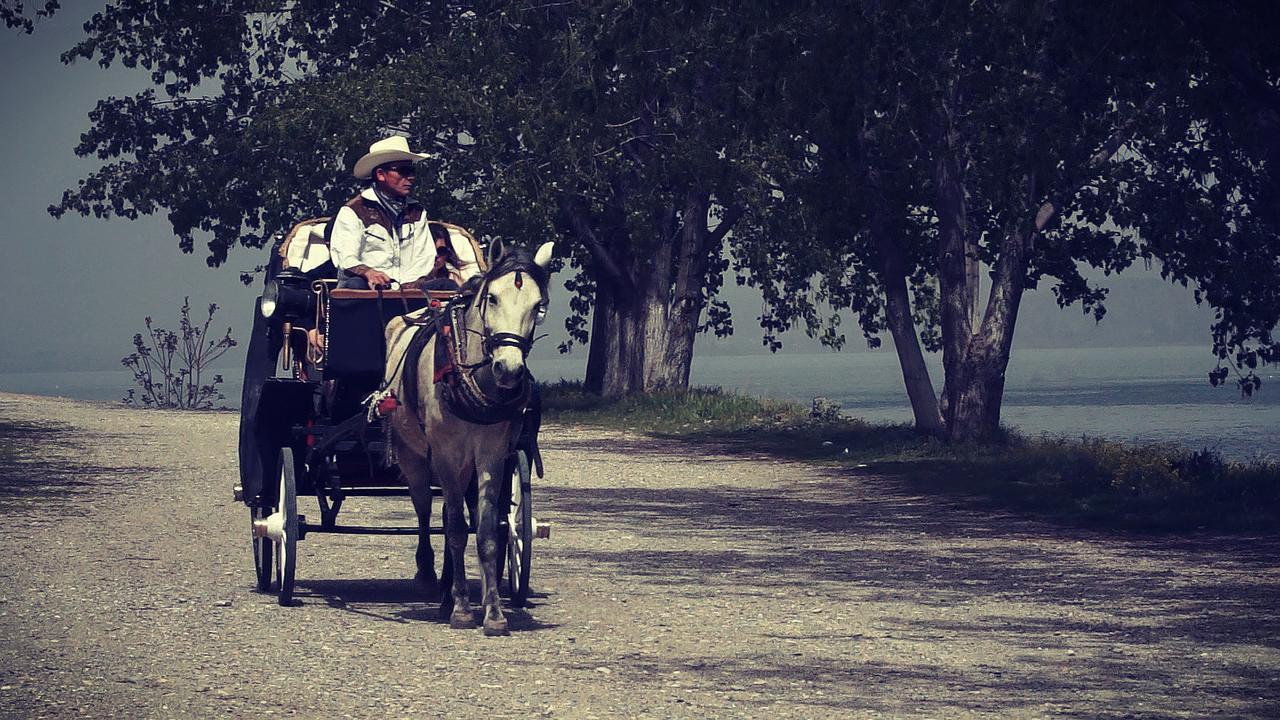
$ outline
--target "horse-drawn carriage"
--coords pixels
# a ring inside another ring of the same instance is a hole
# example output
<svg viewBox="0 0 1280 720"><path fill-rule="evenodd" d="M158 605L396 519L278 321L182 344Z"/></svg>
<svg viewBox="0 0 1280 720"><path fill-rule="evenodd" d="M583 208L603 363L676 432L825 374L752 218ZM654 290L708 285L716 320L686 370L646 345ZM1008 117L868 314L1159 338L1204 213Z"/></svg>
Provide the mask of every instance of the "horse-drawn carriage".
<svg viewBox="0 0 1280 720"><path fill-rule="evenodd" d="M247 351L240 428L240 480L235 497L248 505L257 588L264 592L275 590L281 605L292 605L297 561L296 543L313 533L417 534L419 577L435 578L430 536L445 534L447 525L463 515L457 493L446 493L442 527L430 525L431 496L417 489L413 496L419 519L416 527L357 526L338 524L339 511L350 497L410 495L409 474L429 476L434 495L441 495L442 460L414 445L417 431L441 434L440 423L455 422L466 437L499 427L497 460L459 461L460 484L471 516L466 530L491 529L496 545L496 581L504 576L510 604L521 607L528 597L532 542L550 531L532 518L531 467L543 474L537 446L538 396L522 360L532 342L533 326L545 311L547 246L534 264L528 252L515 259L491 252L487 259L470 233L442 222L432 229L471 257L482 273L457 292L339 289L323 236L323 220L302 222L273 247ZM539 271L537 307L524 307L525 317L508 329L490 327L504 314L494 310L500 293L525 293L523 277ZM513 374L515 389L495 386L494 357L518 357L518 368L499 367ZM460 556L446 545L443 577L464 576ZM299 513L298 497L313 496L318 500L318 520ZM460 409L450 402L469 388L482 406ZM403 369L427 374L427 378L400 378ZM389 348L385 329L389 324L398 329ZM414 354L411 345L426 346L431 356ZM486 416L485 400L502 399ZM437 446L436 456L449 454Z"/></svg>

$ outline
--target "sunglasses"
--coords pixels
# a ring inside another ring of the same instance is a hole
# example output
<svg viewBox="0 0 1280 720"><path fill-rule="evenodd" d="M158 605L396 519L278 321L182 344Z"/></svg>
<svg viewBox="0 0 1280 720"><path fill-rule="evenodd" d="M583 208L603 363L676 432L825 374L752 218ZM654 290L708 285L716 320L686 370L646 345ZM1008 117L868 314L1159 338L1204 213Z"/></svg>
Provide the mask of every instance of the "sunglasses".
<svg viewBox="0 0 1280 720"><path fill-rule="evenodd" d="M394 172L402 176L415 176L416 171L413 165L401 165L399 166L390 166L383 169L387 172Z"/></svg>

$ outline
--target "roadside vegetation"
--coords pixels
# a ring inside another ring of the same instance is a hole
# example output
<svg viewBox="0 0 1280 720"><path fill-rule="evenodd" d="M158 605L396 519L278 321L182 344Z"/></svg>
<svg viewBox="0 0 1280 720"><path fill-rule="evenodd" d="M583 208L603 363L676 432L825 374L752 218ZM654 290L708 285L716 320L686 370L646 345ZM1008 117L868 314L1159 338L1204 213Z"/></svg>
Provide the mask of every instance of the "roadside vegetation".
<svg viewBox="0 0 1280 720"><path fill-rule="evenodd" d="M154 325L151 316L145 317L146 334L136 333L132 340L135 352L121 359L121 364L133 373L133 381L139 387L129 389L122 402L127 405L167 409L212 410L215 402L225 399L218 386L224 381L222 375L214 373L210 379L208 369L211 364L236 345L229 327L222 337L210 336L209 332L213 317L219 306L210 303L203 325L191 321L189 297L185 297L181 307L178 333Z"/></svg>
<svg viewBox="0 0 1280 720"><path fill-rule="evenodd" d="M757 453L844 467L852 474L895 475L913 489L1028 512L1062 522L1146 530L1271 532L1280 529L1280 463L1227 461L1211 450L1192 451L1174 445L1125 443L1096 438L1031 437L1007 430L995 444L950 445L916 433L910 425L870 424L821 407L815 410L797 404L749 397L711 387L671 391L606 400L584 391L580 383L562 382L543 386L544 421L634 430L691 443L714 443L727 452Z"/></svg>

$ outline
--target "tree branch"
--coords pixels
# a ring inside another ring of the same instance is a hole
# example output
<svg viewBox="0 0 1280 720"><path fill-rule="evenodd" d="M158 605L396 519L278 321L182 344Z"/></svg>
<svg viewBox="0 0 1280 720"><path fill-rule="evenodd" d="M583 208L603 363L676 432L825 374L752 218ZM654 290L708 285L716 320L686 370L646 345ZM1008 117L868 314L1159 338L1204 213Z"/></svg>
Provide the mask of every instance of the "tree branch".
<svg viewBox="0 0 1280 720"><path fill-rule="evenodd" d="M706 241L708 247L714 247L720 244L726 235L733 227L745 214L745 208L737 204L729 204L725 209L719 223L715 229L709 232Z"/></svg>
<svg viewBox="0 0 1280 720"><path fill-rule="evenodd" d="M584 212L578 204L567 198L562 200L561 207L573 231L582 241L607 277L622 286L627 293L634 292L634 282L619 266L613 256L598 236Z"/></svg>
<svg viewBox="0 0 1280 720"><path fill-rule="evenodd" d="M1117 127L1100 147L1078 171L1068 176L1061 189L1050 195L1050 199L1043 203L1034 216L1034 232L1040 232L1061 209L1064 204L1064 198L1072 196L1087 184L1101 167L1112 158L1122 145L1131 138L1133 132L1139 122L1156 108L1161 93L1157 88L1147 97L1142 106Z"/></svg>

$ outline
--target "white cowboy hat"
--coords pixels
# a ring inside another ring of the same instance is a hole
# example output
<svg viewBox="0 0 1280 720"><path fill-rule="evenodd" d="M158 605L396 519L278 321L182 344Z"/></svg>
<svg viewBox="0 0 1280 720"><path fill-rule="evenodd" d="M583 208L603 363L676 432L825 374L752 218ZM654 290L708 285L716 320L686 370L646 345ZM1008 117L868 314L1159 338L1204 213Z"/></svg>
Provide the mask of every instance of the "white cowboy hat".
<svg viewBox="0 0 1280 720"><path fill-rule="evenodd" d="M410 152L406 138L399 136L393 136L373 143L370 147L369 152L356 161L353 170L353 176L359 179L368 179L375 168L386 163L402 160L416 161L433 157L429 154Z"/></svg>

